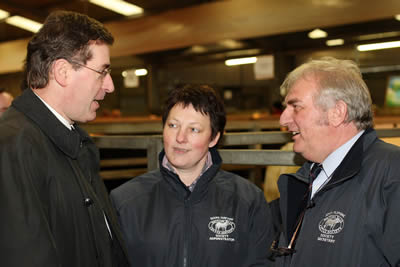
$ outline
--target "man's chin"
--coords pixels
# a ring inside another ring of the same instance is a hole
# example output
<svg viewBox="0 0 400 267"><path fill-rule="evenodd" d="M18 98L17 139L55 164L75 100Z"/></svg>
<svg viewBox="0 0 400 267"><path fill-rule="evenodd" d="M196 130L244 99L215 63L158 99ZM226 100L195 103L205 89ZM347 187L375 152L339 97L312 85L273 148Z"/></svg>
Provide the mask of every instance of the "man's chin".
<svg viewBox="0 0 400 267"><path fill-rule="evenodd" d="M85 123L95 120L97 115L95 111L94 114L91 114L87 116L79 118L73 121L81 123Z"/></svg>
<svg viewBox="0 0 400 267"><path fill-rule="evenodd" d="M295 142L294 141L293 150L293 151L297 153L302 155L304 151L303 150L301 146L301 144L299 144Z"/></svg>

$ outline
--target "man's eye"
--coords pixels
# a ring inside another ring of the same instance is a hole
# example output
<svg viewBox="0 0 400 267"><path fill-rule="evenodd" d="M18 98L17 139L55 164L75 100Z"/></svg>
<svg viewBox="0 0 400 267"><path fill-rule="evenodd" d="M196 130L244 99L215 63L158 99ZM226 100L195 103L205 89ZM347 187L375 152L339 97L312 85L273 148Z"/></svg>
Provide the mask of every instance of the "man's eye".
<svg viewBox="0 0 400 267"><path fill-rule="evenodd" d="M200 131L200 130L196 128L192 128L192 132L199 133Z"/></svg>
<svg viewBox="0 0 400 267"><path fill-rule="evenodd" d="M302 107L298 105L293 105L293 109L296 111L302 110L301 109Z"/></svg>

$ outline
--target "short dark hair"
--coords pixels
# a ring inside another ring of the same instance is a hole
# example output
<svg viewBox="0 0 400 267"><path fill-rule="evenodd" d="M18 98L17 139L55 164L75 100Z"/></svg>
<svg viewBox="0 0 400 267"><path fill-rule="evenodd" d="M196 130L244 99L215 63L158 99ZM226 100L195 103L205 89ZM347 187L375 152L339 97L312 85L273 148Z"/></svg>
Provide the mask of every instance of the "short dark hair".
<svg viewBox="0 0 400 267"><path fill-rule="evenodd" d="M197 85L185 84L187 85L180 86L170 91L164 107L164 111L162 117L163 126L164 126L168 117L170 111L176 104L181 104L185 107L192 105L195 110L210 117L211 127L212 132L211 135L211 141L217 136L218 132L220 133L220 141L222 138L226 122L226 114L223 102L219 95L218 95L214 89L207 85Z"/></svg>
<svg viewBox="0 0 400 267"><path fill-rule="evenodd" d="M1 93L5 92L5 88L1 88L0 86L0 93Z"/></svg>
<svg viewBox="0 0 400 267"><path fill-rule="evenodd" d="M55 60L63 58L69 61L78 61L84 64L93 57L89 48L91 41L113 45L114 39L110 32L98 21L83 14L69 11L55 11L48 16L42 27L33 37L28 44L26 57L24 67L24 80L22 85L23 89L27 88L42 88L48 85L50 68ZM80 66L74 66L76 69Z"/></svg>

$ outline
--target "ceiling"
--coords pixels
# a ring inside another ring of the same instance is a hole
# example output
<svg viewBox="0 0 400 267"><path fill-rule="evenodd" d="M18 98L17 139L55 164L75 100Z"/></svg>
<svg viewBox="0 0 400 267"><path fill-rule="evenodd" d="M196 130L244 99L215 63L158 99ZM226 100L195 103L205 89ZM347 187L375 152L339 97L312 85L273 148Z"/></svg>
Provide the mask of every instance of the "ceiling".
<svg viewBox="0 0 400 267"><path fill-rule="evenodd" d="M134 0L127 1L144 8L145 12L143 16L136 18L127 18L92 4L85 0L1 0L0 7L14 15L21 15L42 23L51 11L62 9L84 13L104 23L117 39L111 54L116 57L137 56L150 61L178 62L183 61L192 62L251 55L274 53L303 53L310 51L330 49L324 44L327 39L311 40L306 35L311 29L319 27L327 31L330 39L343 38L346 44L340 48L354 51L354 44L386 40L400 40L400 22L394 19L394 14L400 14L400 0L293 0L289 1L275 0ZM14 40L29 39L33 34L0 21L0 44L13 44ZM6 52L0 49L0 56Z"/></svg>
<svg viewBox="0 0 400 267"><path fill-rule="evenodd" d="M56 10L67 10L74 11L86 14L104 23L112 21L118 21L126 19L124 16L90 3L86 0L2 0L0 3L0 9L6 10L13 15L20 15L41 23L43 23L48 14ZM128 0L124 0L126 1L142 7L145 11L144 16L148 16L153 15L173 9L180 8L211 2L210 0ZM0 25L0 42L32 37L32 33L15 27L2 22Z"/></svg>

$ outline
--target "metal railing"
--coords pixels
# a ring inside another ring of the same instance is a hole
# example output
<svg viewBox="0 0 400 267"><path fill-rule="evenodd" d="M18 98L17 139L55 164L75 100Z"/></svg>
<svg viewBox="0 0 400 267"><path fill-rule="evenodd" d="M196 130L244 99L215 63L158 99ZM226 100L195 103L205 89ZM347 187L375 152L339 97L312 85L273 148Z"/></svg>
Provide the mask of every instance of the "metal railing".
<svg viewBox="0 0 400 267"><path fill-rule="evenodd" d="M231 133L226 133L221 143L222 147L219 151L223 160L224 164L257 165L265 166L270 165L294 166L303 164L304 160L300 155L290 151L285 151L274 149L249 149L223 148L227 146L240 146L259 145L284 144L291 141L291 134L287 132L275 131L270 131L266 132L253 132ZM161 135L150 135L148 136L97 136L93 137L96 144L100 149L138 149L147 151L147 171L158 168L158 154L163 148ZM400 137L400 129L378 129L377 132L379 138L396 137Z"/></svg>

